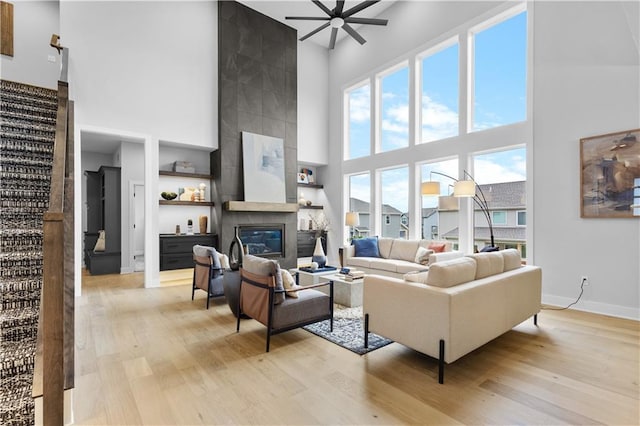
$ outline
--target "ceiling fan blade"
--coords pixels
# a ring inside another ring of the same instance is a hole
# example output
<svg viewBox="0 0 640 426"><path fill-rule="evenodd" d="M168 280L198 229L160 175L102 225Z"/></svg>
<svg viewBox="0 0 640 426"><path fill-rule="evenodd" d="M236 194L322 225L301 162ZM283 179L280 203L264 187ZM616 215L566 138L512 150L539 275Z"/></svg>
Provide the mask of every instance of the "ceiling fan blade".
<svg viewBox="0 0 640 426"><path fill-rule="evenodd" d="M326 22L326 23L322 25L298 40L303 41L317 33L322 30L330 26L330 22Z"/></svg>
<svg viewBox="0 0 640 426"><path fill-rule="evenodd" d="M322 3L318 0L312 0L312 2L318 6L321 9L328 15L332 18L333 14L331 10L329 9Z"/></svg>
<svg viewBox="0 0 640 426"><path fill-rule="evenodd" d="M377 3L381 0L376 0L374 1L365 1L349 9L342 14L342 18L346 18L351 16L356 13Z"/></svg>
<svg viewBox="0 0 640 426"><path fill-rule="evenodd" d="M348 23L359 24L377 25L386 26L388 22L388 20L384 19L362 18L358 18L350 17L349 18L345 18L344 21Z"/></svg>
<svg viewBox="0 0 640 426"><path fill-rule="evenodd" d="M366 43L366 40L355 31L349 24L345 23L342 27L345 31L355 39L362 45L362 44Z"/></svg>
<svg viewBox="0 0 640 426"><path fill-rule="evenodd" d="M284 18L286 19L297 20L311 20L328 21L332 18L328 17L290 17L288 16Z"/></svg>
<svg viewBox="0 0 640 426"><path fill-rule="evenodd" d="M336 16L340 16L342 13L344 7L345 1L336 1L336 6L334 10L334 12Z"/></svg>
<svg viewBox="0 0 640 426"><path fill-rule="evenodd" d="M339 28L332 28L329 46L329 49L334 49L335 46L338 29Z"/></svg>

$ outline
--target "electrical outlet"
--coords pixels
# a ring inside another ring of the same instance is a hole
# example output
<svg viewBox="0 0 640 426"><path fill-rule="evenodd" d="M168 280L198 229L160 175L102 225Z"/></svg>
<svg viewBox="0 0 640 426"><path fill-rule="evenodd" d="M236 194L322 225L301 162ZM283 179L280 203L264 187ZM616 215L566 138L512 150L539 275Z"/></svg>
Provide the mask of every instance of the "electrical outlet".
<svg viewBox="0 0 640 426"><path fill-rule="evenodd" d="M581 280L581 284L585 286L588 286L589 285L589 281L587 276L582 276Z"/></svg>

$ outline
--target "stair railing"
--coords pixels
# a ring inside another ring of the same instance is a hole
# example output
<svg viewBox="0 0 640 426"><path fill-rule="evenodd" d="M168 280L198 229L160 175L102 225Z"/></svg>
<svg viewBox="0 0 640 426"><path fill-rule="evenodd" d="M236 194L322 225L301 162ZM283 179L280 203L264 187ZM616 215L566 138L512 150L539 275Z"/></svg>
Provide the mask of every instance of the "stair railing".
<svg viewBox="0 0 640 426"><path fill-rule="evenodd" d="M61 74L58 83L58 99L55 140L51 178L49 207L43 218L43 284L41 300L41 316L43 421L45 425L64 425L64 390L73 387L73 244L73 102L69 102L69 89L67 79L68 50L60 45L58 35L53 35L50 43L62 56Z"/></svg>

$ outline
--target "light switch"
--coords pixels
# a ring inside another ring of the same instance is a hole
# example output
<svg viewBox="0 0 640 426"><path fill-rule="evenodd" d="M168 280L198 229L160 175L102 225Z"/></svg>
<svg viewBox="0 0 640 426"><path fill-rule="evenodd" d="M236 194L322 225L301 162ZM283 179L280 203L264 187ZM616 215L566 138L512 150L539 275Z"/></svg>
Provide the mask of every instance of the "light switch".
<svg viewBox="0 0 640 426"><path fill-rule="evenodd" d="M53 55L48 55L48 61L54 63L56 62L56 57Z"/></svg>

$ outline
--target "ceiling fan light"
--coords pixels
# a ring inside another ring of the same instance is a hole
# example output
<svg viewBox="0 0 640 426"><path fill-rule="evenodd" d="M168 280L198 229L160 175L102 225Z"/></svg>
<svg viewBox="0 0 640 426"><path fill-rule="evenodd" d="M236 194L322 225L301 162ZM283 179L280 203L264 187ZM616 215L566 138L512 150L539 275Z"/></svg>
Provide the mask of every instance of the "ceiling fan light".
<svg viewBox="0 0 640 426"><path fill-rule="evenodd" d="M335 17L330 20L330 24L332 28L341 28L344 24L344 19L339 17Z"/></svg>

